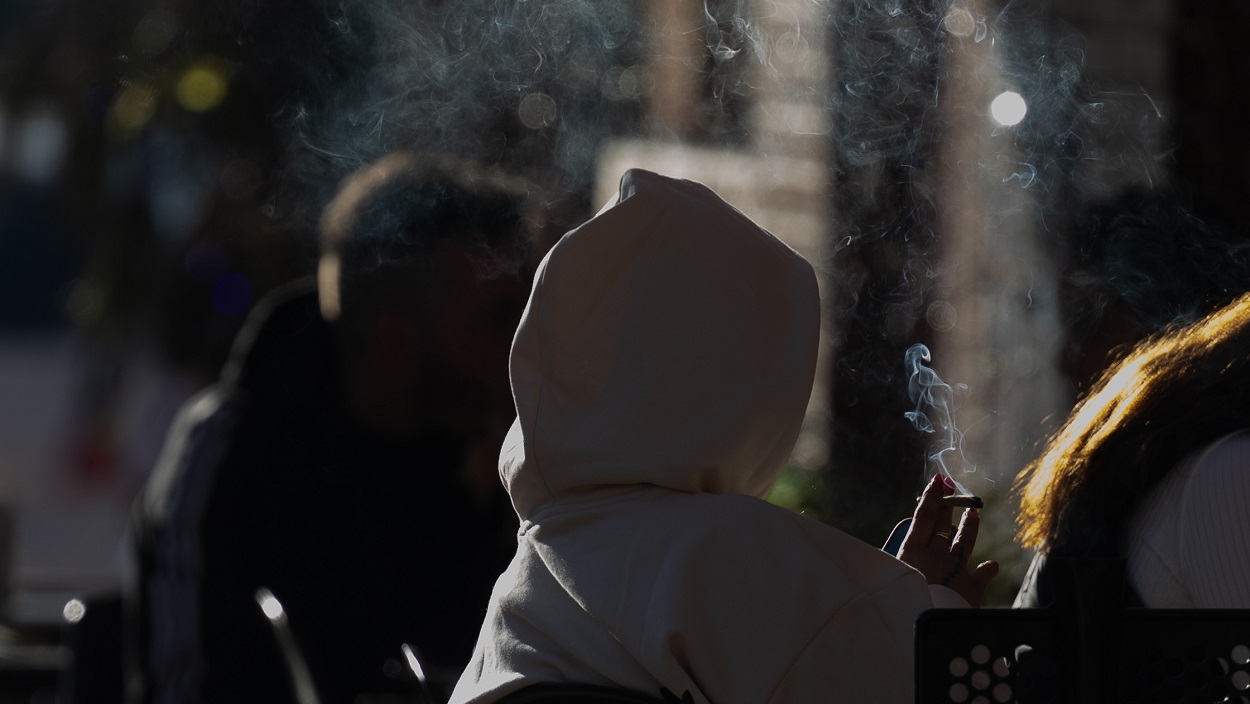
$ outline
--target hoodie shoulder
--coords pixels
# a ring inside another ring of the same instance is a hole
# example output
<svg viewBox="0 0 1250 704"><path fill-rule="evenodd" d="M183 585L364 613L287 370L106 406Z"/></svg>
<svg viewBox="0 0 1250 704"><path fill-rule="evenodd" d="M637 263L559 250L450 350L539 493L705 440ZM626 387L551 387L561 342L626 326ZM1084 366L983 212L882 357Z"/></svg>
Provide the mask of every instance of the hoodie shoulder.
<svg viewBox="0 0 1250 704"><path fill-rule="evenodd" d="M837 529L750 496L702 494L675 499L660 511L668 517L653 517L640 539L665 546L650 584L635 582L629 586L647 592L644 609L635 614L617 613L607 618L632 635L644 661L673 659L690 665L712 701L800 701L791 695L802 692L857 692L856 673L863 671L910 678L910 636L917 615L933 605L924 577L893 557Z"/></svg>
<svg viewBox="0 0 1250 704"><path fill-rule="evenodd" d="M755 497L738 494L712 495L692 495L688 510L704 549L721 555L722 560L751 559L784 573L807 574L833 588L831 592L851 594L883 588L900 579L923 578L906 564L876 548L834 527Z"/></svg>

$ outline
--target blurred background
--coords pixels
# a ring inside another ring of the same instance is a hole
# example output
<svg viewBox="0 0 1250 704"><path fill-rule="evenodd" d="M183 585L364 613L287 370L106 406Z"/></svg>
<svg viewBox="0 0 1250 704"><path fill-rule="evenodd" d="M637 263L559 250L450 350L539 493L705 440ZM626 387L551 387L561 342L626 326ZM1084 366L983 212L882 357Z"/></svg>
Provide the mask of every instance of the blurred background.
<svg viewBox="0 0 1250 704"><path fill-rule="evenodd" d="M118 0L6 0L0 7L0 503L0 581L9 617L34 622L59 618L67 596L117 586L129 502L151 469L177 405L215 378L245 313L269 288L312 271L315 220L343 176L388 151L403 147L450 153L504 166L543 188L543 247L596 211L631 165L704 182L808 257L821 273L827 320L820 374L803 436L773 500L880 545L939 463L986 503L980 553L1005 563L990 603L1009 604L1027 559L1012 544L1011 481L1077 397L1059 371L1059 277L1075 210L1135 189L1174 191L1201 217L1241 232L1250 214L1247 132L1250 6L1230 0L1054 0L1049 2L860 0ZM931 350L929 366L947 385L949 429L926 434L904 416L916 409L903 356L917 342Z"/></svg>

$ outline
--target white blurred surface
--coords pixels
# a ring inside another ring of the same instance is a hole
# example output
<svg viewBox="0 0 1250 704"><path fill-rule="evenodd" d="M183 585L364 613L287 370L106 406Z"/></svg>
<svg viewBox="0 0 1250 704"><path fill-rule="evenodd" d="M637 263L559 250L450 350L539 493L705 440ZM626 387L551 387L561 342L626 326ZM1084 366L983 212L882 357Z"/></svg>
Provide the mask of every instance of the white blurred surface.
<svg viewBox="0 0 1250 704"><path fill-rule="evenodd" d="M43 590L84 592L119 584L123 536L131 499L155 461L169 423L179 403L194 391L193 384L154 362L152 356L138 352L122 357L102 399L86 404L84 391L90 352L69 332L0 337L0 498L13 514L13 533L0 552L9 556L9 583L14 591ZM76 455L90 429L105 434L110 457L102 471L92 474L82 470Z"/></svg>

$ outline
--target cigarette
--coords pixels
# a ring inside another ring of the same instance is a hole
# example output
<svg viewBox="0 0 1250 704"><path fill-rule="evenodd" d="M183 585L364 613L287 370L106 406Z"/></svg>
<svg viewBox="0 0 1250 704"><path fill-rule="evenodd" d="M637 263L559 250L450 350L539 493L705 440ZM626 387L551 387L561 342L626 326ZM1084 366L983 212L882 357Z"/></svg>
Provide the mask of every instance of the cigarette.
<svg viewBox="0 0 1250 704"><path fill-rule="evenodd" d="M984 504L981 498L974 495L963 494L959 495L953 495L942 497L941 502L947 506L978 509L983 508Z"/></svg>

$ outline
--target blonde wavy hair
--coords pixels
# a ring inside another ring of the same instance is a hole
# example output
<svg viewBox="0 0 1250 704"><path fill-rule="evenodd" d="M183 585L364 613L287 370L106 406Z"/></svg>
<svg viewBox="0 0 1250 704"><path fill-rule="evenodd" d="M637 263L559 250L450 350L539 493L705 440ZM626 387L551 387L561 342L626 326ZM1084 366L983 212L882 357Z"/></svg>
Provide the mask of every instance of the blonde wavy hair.
<svg viewBox="0 0 1250 704"><path fill-rule="evenodd" d="M1143 342L1103 374L1058 431L1049 438L1041 454L1017 478L1014 490L1019 500L1017 540L1024 546L1050 554L1095 556L1119 549L1123 527L1139 499L1187 454L1228 433L1250 425L1250 294L1246 294L1219 310L1188 325L1165 330Z"/></svg>

